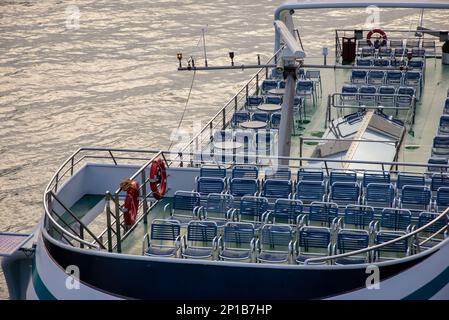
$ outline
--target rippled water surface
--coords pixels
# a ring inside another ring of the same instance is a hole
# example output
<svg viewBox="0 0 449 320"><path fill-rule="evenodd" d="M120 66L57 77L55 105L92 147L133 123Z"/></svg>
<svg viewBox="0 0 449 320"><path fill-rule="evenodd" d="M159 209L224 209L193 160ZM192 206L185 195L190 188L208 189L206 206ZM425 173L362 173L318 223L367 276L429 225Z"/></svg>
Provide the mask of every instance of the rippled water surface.
<svg viewBox="0 0 449 320"><path fill-rule="evenodd" d="M42 193L53 172L76 148L83 146L106 146L136 148L167 148L172 130L178 126L192 79L192 73L178 73L176 55L180 49L203 60L202 46L197 46L202 28L206 29L206 36L209 64L228 64L227 51L236 51L236 63L254 63L258 52L264 60L271 55L273 44L273 31L272 20L274 9L281 1L259 0L244 1L228 0L207 1L203 0L139 0L13 1L0 1L0 231L27 232L34 226L42 214ZM244 84L254 71L239 71L231 73L218 72L197 74L185 117L180 128L189 129L194 121L205 121ZM366 18L364 10L323 11L321 15L298 13L303 40L310 55L317 56L323 45L333 46L333 34L328 21L339 27L351 27L363 24ZM397 13L381 12L381 22L390 27L415 27L419 19L419 11L402 10ZM432 12L426 17L427 27L447 25L448 15ZM7 292L3 279L0 275L0 298L7 298ZM73 29L73 10L79 10L79 28Z"/></svg>

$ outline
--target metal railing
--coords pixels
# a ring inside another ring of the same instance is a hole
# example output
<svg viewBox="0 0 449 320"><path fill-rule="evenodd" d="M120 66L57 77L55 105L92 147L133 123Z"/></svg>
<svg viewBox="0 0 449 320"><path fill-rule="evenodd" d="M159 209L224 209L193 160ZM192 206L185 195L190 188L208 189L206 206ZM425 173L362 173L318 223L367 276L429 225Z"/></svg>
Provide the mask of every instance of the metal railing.
<svg viewBox="0 0 449 320"><path fill-rule="evenodd" d="M57 198L57 182L62 183L75 174L77 166L93 159L104 162L106 158L110 164L116 165L138 161L140 165L139 169L130 178L140 180L140 205L137 223L145 219L157 202L148 201L151 197L151 192L147 192L150 181L145 172L157 158L163 158L165 162L173 167L180 167L184 166L182 158L187 155L190 163L195 155L191 153L185 154L175 151L120 149L94 148L81 148L69 157L53 176L44 194L45 226L48 231L55 230L68 245L104 250L121 252L120 244L134 229L128 229L122 238L121 233L123 226L121 222L122 215L119 202L120 189L116 190L114 194L106 193L106 207L107 227L100 235L96 236L78 220L82 232L78 232L70 225L63 226L64 222L59 216L55 217L55 213L52 209L52 202ZM411 163L407 162L389 162L331 159L299 157L281 157L259 156L266 160L288 160L292 163L290 167L295 170L303 167L298 163L313 162L321 162L329 175L330 163L353 163L369 165L373 163L382 167L378 172L386 172L385 167L403 167L419 169L430 168L439 168L442 172L449 169L449 165ZM442 219L440 214L439 218L424 227L414 231L413 236ZM216 164L216 161L204 162L206 161L194 162L194 167L203 164ZM353 169L358 173L378 171L371 169ZM368 249L374 250L395 242L390 242ZM244 163L228 162L223 165L238 165ZM106 233L109 239L103 243L102 238ZM88 241L85 237L87 233L93 240ZM66 211L70 214L70 209L65 206ZM426 242L430 241L435 235L428 238ZM398 173L397 169L389 173ZM120 156L117 154L129 154ZM114 244L114 234L116 239Z"/></svg>
<svg viewBox="0 0 449 320"><path fill-rule="evenodd" d="M447 218L449 211L449 207L445 211L440 214L433 220L427 224L411 232L389 241L363 249L358 250L340 254L323 257L312 258L305 260L305 264L316 263L320 263L349 257L354 256L365 254L369 254L385 247L404 240L414 238L420 233L431 227L436 223L442 219ZM418 251L420 246L426 243L438 235L446 230L449 230L449 224L447 224L437 232L432 235L421 243L417 242Z"/></svg>
<svg viewBox="0 0 449 320"><path fill-rule="evenodd" d="M191 140L180 150L180 153L191 152L199 150L206 144L211 141L215 130L223 130L228 126L232 119L232 115L245 107L246 99L251 95L256 95L261 91L260 83L264 80L269 78L269 67L265 66L260 68L252 78L238 91L236 95L229 100L208 122L199 132L195 134ZM284 47L282 47L267 61L266 66L273 62L275 65Z"/></svg>

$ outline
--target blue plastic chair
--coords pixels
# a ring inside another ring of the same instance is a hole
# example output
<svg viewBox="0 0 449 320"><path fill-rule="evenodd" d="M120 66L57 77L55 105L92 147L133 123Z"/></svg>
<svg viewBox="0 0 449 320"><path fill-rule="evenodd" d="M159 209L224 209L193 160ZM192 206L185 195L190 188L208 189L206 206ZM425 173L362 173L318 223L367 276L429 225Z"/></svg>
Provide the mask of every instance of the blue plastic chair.
<svg viewBox="0 0 449 320"><path fill-rule="evenodd" d="M232 172L232 178L241 178L254 179L258 179L259 170L257 166L247 165L237 165L233 167Z"/></svg>
<svg viewBox="0 0 449 320"><path fill-rule="evenodd" d="M354 84L366 84L367 82L367 71L365 70L361 70L354 69L351 73L351 83Z"/></svg>
<svg viewBox="0 0 449 320"><path fill-rule="evenodd" d="M395 106L395 102L396 88L392 86L380 86L378 91L377 102L379 105L392 107Z"/></svg>
<svg viewBox="0 0 449 320"><path fill-rule="evenodd" d="M373 60L368 58L360 58L362 59L357 59L356 61L356 65L359 66L372 66L373 64Z"/></svg>
<svg viewBox="0 0 449 320"><path fill-rule="evenodd" d="M363 203L370 206L381 207L395 207L395 191L393 185L390 183L369 183L366 189L366 193L363 200Z"/></svg>
<svg viewBox="0 0 449 320"><path fill-rule="evenodd" d="M279 224L279 223L292 225L297 225L299 219L303 213L303 205L302 201L298 200L286 199L278 199L275 203L273 211L269 213L266 217L267 222L271 220L272 223Z"/></svg>
<svg viewBox="0 0 449 320"><path fill-rule="evenodd" d="M224 226L223 235L219 240L220 246L219 257L221 260L234 261L251 260L255 249L255 230L253 225L249 223L229 222Z"/></svg>
<svg viewBox="0 0 449 320"><path fill-rule="evenodd" d="M271 128L275 129L279 129L281 122L281 113L273 113L270 118Z"/></svg>
<svg viewBox="0 0 449 320"><path fill-rule="evenodd" d="M413 209L428 210L430 206L431 194L430 188L426 186L406 185L402 188L402 193L398 203L401 208Z"/></svg>
<svg viewBox="0 0 449 320"><path fill-rule="evenodd" d="M448 208L449 206L449 187L440 187L437 192L437 194L435 202L436 211L438 212L442 212Z"/></svg>
<svg viewBox="0 0 449 320"><path fill-rule="evenodd" d="M238 221L253 223L259 229L260 225L264 220L267 213L268 215L269 206L268 199L263 197L249 196L245 196L241 198L240 205L238 212Z"/></svg>
<svg viewBox="0 0 449 320"><path fill-rule="evenodd" d="M338 225L342 228L348 228L348 226L358 229L367 229L373 232L374 228L374 208L369 206L349 205L345 207L344 217L338 219Z"/></svg>
<svg viewBox="0 0 449 320"><path fill-rule="evenodd" d="M336 203L326 202L313 202L309 208L309 213L303 216L299 224L302 225L309 225L312 223L321 225L325 225L329 227L336 228L338 221L338 216L339 208Z"/></svg>
<svg viewBox="0 0 449 320"><path fill-rule="evenodd" d="M440 118L438 131L438 135L449 135L449 115L442 115Z"/></svg>
<svg viewBox="0 0 449 320"><path fill-rule="evenodd" d="M392 70L394 71L387 71L386 74L385 81L385 85L388 85L398 87L402 85L402 83L403 73L400 71L396 71Z"/></svg>
<svg viewBox="0 0 449 320"><path fill-rule="evenodd" d="M232 121L231 121L234 128L237 127L240 123L245 122L250 120L250 113L246 111L237 111L239 112L235 112L232 117Z"/></svg>
<svg viewBox="0 0 449 320"><path fill-rule="evenodd" d="M448 167L449 163L448 159L444 158L439 158L435 157L433 158L429 158L428 163L430 165L441 165L439 166L429 166L427 170L430 172L447 172L448 170L447 165Z"/></svg>
<svg viewBox="0 0 449 320"><path fill-rule="evenodd" d="M331 192L329 196L329 202L335 202L335 203L348 205L349 204L360 204L360 187L358 183L354 182L334 182L331 187Z"/></svg>
<svg viewBox="0 0 449 320"><path fill-rule="evenodd" d="M299 264L305 264L307 260L313 258L317 258L331 255L332 250L331 241L331 233L328 228L304 226L305 227L301 227L298 233L298 238L295 245L297 255L295 261ZM316 264L324 264L324 262L313 263Z"/></svg>
<svg viewBox="0 0 449 320"><path fill-rule="evenodd" d="M345 253L364 249L369 246L370 237L369 233L365 230L343 230L338 231L337 237L337 241L335 245L333 250L335 254L345 254ZM369 263L369 252L359 255L352 256L336 259L335 264L338 265L347 265Z"/></svg>
<svg viewBox="0 0 449 320"><path fill-rule="evenodd" d="M201 207L200 200L200 194L196 192L176 191L174 195L171 203L167 203L164 207L164 212L170 212L170 220L178 221L182 224L186 224L192 220L197 219L199 215L199 211Z"/></svg>
<svg viewBox="0 0 449 320"><path fill-rule="evenodd" d="M435 137L433 141L432 156L437 156L448 159L449 155L449 136L447 136L439 135Z"/></svg>
<svg viewBox="0 0 449 320"><path fill-rule="evenodd" d="M278 105L282 104L282 96L269 96L265 97L265 103L270 104L278 104Z"/></svg>
<svg viewBox="0 0 449 320"><path fill-rule="evenodd" d="M361 86L359 90L359 92L358 101L360 105L367 105L372 106L376 105L377 98L376 93L377 95L377 88L374 86Z"/></svg>
<svg viewBox="0 0 449 320"><path fill-rule="evenodd" d="M196 179L196 184L197 186L196 191L202 196L206 196L212 193L222 193L224 192L226 187L225 180L224 178L202 177L200 177Z"/></svg>
<svg viewBox="0 0 449 320"><path fill-rule="evenodd" d="M364 172L363 179L363 187L365 188L371 183L385 183L389 184L391 182L391 178L390 173L386 172L380 173L372 173Z"/></svg>
<svg viewBox="0 0 449 320"><path fill-rule="evenodd" d="M356 172L352 171L331 171L330 178L330 185L332 185L336 182L355 182L357 181L357 177Z"/></svg>
<svg viewBox="0 0 449 320"><path fill-rule="evenodd" d="M220 194L212 193L207 196L206 204L200 210L203 220L216 222L217 226L221 229L228 221L233 219L235 209L233 207L234 202L234 198L232 195L219 193Z"/></svg>
<svg viewBox="0 0 449 320"><path fill-rule="evenodd" d="M409 255L409 246L408 239L404 239L389 245L382 247L379 249L375 250L374 257L374 261L384 261L398 258L398 255L407 256ZM398 232L379 232L375 238L375 244L378 245L385 243L398 238L404 235L404 233Z"/></svg>
<svg viewBox="0 0 449 320"><path fill-rule="evenodd" d="M179 250L181 246L181 235L180 237L181 224L177 221L170 220L154 219L151 225L150 233L145 235L144 242L143 253L148 256L165 257L177 257Z"/></svg>
<svg viewBox="0 0 449 320"><path fill-rule="evenodd" d="M412 215L410 211L411 210L392 208L386 208L382 210L381 216L381 220L375 224L375 229L378 230L385 231L386 229L389 231L403 231L410 232L412 225Z"/></svg>
<svg viewBox="0 0 449 320"><path fill-rule="evenodd" d="M280 166L276 168L269 168L265 170L265 178L266 180L270 179L275 180L290 180L291 178L291 170L287 167Z"/></svg>
<svg viewBox="0 0 449 320"><path fill-rule="evenodd" d="M324 180L324 173L322 170L316 169L305 169L301 168L297 173L297 180L300 181L318 181L323 182Z"/></svg>
<svg viewBox="0 0 449 320"><path fill-rule="evenodd" d="M260 237L256 243L257 253L258 251L257 261L263 263L288 263L293 252L293 245L292 236L293 232L291 226L285 225L277 225L267 224L262 227Z"/></svg>
<svg viewBox="0 0 449 320"><path fill-rule="evenodd" d="M203 165L200 169L200 177L206 177L225 178L226 176L226 168L225 168L221 166L213 165L215 166L207 165Z"/></svg>
<svg viewBox="0 0 449 320"><path fill-rule="evenodd" d="M325 201L326 193L326 189L324 181L310 181L306 180L304 181L300 181L297 183L295 196L294 197L295 199L303 201L305 203L310 203L315 201L319 201L321 202Z"/></svg>
<svg viewBox="0 0 449 320"><path fill-rule="evenodd" d="M370 70L367 75L367 83L370 85L382 85L384 82L385 76L385 72L380 70Z"/></svg>
<svg viewBox="0 0 449 320"><path fill-rule="evenodd" d="M214 254L218 247L218 228L216 223L212 221L191 221L187 227L187 235L183 237L183 244L181 252L183 258L198 259L214 259Z"/></svg>
<svg viewBox="0 0 449 320"><path fill-rule="evenodd" d="M413 175L409 174L399 173L397 178L396 187L398 191L403 189L402 188L406 185L410 185L423 186L425 185L425 178L424 176L419 174L417 175Z"/></svg>
<svg viewBox="0 0 449 320"><path fill-rule="evenodd" d="M278 88L278 81L276 80L265 80L262 82L261 91L262 89L262 94L267 94L269 90L270 90Z"/></svg>
<svg viewBox="0 0 449 320"><path fill-rule="evenodd" d="M269 120L269 113L260 111L258 112L254 112L252 115L252 120L255 121L268 122Z"/></svg>
<svg viewBox="0 0 449 320"><path fill-rule="evenodd" d="M340 103L343 105L347 105L347 104L351 105L355 105L357 100L358 88L356 85L344 85L342 88L342 92L340 96Z"/></svg>
<svg viewBox="0 0 449 320"><path fill-rule="evenodd" d="M264 181L261 194L262 197L278 199L287 199L291 198L292 188L292 184L290 180L279 180L269 179Z"/></svg>
<svg viewBox="0 0 449 320"><path fill-rule="evenodd" d="M230 192L232 196L236 197L251 196L255 196L259 191L259 184L258 180L254 179L244 178L232 178L230 184Z"/></svg>

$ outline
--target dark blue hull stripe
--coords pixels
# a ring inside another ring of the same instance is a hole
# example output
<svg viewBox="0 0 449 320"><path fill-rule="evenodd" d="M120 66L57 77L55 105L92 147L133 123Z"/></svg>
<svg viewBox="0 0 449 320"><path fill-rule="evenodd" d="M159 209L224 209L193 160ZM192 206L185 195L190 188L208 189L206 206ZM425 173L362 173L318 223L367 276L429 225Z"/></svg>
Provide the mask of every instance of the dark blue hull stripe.
<svg viewBox="0 0 449 320"><path fill-rule="evenodd" d="M36 262L34 257L34 260L32 264L32 281L34 289L36 293L36 294L40 300L56 300L56 299L53 295L48 289L40 277L36 267Z"/></svg>
<svg viewBox="0 0 449 320"><path fill-rule="evenodd" d="M425 300L429 299L435 295L449 283L449 266L446 269L431 281L419 289L408 296L403 299L405 300Z"/></svg>

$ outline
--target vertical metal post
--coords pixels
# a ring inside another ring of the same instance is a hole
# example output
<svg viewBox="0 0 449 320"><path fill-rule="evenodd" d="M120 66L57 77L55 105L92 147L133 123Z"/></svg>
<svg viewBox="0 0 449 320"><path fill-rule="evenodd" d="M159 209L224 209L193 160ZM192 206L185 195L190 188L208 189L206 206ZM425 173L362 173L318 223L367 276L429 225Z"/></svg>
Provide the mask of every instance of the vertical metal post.
<svg viewBox="0 0 449 320"><path fill-rule="evenodd" d="M301 136L299 140L300 144L300 167L302 167L302 163L303 151L303 139Z"/></svg>
<svg viewBox="0 0 449 320"><path fill-rule="evenodd" d="M120 253L121 253L121 232L120 215L120 211L119 196L120 195L116 194L114 199L115 205L115 214L116 222L115 220L116 227L117 247L117 252Z"/></svg>
<svg viewBox="0 0 449 320"><path fill-rule="evenodd" d="M147 219L148 207L147 196L146 183L145 170L142 170L141 176L142 182L143 203L143 218L144 224L147 224Z"/></svg>
<svg viewBox="0 0 449 320"><path fill-rule="evenodd" d="M259 95L259 73L257 73L256 76L256 95Z"/></svg>
<svg viewBox="0 0 449 320"><path fill-rule="evenodd" d="M110 202L112 199L111 195L109 191L107 191L106 194L106 214L107 230L108 248L108 252L112 252L112 234L111 217L111 213Z"/></svg>
<svg viewBox="0 0 449 320"><path fill-rule="evenodd" d="M238 99L236 95L234 98L234 100L235 108L234 106L235 112L238 110Z"/></svg>
<svg viewBox="0 0 449 320"><path fill-rule="evenodd" d="M79 234L81 239L84 240L84 229L82 225L80 225L80 230ZM80 246L80 248L84 248L84 245L81 241Z"/></svg>
<svg viewBox="0 0 449 320"><path fill-rule="evenodd" d="M288 62L291 64L284 67L284 74L286 74L286 80L285 93L283 98L283 102L281 114L281 121L279 131L279 137L278 154L280 157L284 157L288 158L290 156L291 144L291 139L293 124L293 108L295 92L296 82L296 67L294 63ZM289 165L289 159L282 159L280 163L287 166Z"/></svg>
<svg viewBox="0 0 449 320"><path fill-rule="evenodd" d="M227 110L223 109L222 114L222 129L225 130L226 126L226 111Z"/></svg>
<svg viewBox="0 0 449 320"><path fill-rule="evenodd" d="M248 83L245 88L246 90L245 89L246 93L246 100L248 98L249 94L249 90Z"/></svg>
<svg viewBox="0 0 449 320"><path fill-rule="evenodd" d="M71 168L70 173L71 171L71 176L73 176L74 168L74 157L72 157L71 160Z"/></svg>
<svg viewBox="0 0 449 320"><path fill-rule="evenodd" d="M55 183L54 192L57 193L59 180L59 171L56 175L55 179Z"/></svg>

